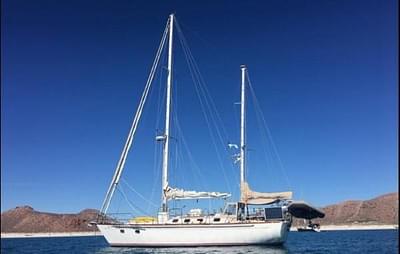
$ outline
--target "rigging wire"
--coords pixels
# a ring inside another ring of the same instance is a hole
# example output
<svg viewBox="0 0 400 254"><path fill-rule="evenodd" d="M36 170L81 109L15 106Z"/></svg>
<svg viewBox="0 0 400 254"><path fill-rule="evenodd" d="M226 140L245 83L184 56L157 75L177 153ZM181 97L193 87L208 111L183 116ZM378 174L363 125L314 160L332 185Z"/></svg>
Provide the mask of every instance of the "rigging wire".
<svg viewBox="0 0 400 254"><path fill-rule="evenodd" d="M136 211L145 215L150 215L148 214L140 208L139 207L134 205L133 202L130 201L127 197L124 191L123 190L121 185L119 185L117 189L122 195L123 196L125 200L133 211Z"/></svg>
<svg viewBox="0 0 400 254"><path fill-rule="evenodd" d="M272 137L272 135L269 128L267 124L264 116L262 113L260 104L257 98L250 79L248 72L247 71L247 76L246 74L247 79L253 99L255 108L256 108L256 113L261 121L262 126L266 132L267 135L263 136L266 137L266 143L268 143L268 137L270 141L270 143L277 158L281 171L283 174L287 183L288 187L291 188L291 184L286 170L279 155L278 151Z"/></svg>
<svg viewBox="0 0 400 254"><path fill-rule="evenodd" d="M231 154L226 145L228 134L221 117L218 111L196 62L189 48L178 22L176 22L176 26L181 44L195 88L196 94L200 102L200 104L217 157L219 166L223 174L226 186L232 194L231 187L221 154L217 146L222 146L227 154ZM132 209L147 214L150 206L158 207L150 200L153 200L156 184L158 178L160 174L160 170L158 170L161 165L160 154L163 151L155 140L153 171L154 178L150 199L147 199L128 184L122 177L121 181L132 191L148 203L146 212L133 204L126 196L121 185L117 185L122 172L126 157L133 139L133 135L136 129L136 126L132 134L132 128L129 134L127 142L128 148L123 151L121 158L123 158L117 178L114 174L113 181L115 187L122 195ZM166 89L161 89L161 84L163 77L163 69L159 67L160 57L162 62L166 55L164 51L164 41L169 25L167 24L162 41L158 50L146 84L144 93L139 105L138 111L142 110L148 93L152 94L150 88L155 76L159 76L160 84L158 92L158 102L155 127L159 127L161 117L162 103L165 99ZM173 120L175 123L177 133L182 139L183 148L187 150L189 160L193 167L189 167L200 182L203 187L205 186L200 168L195 161L184 136L176 113L178 104L176 100L177 96L172 96L172 103L175 109L172 113ZM182 151L176 144L175 159L175 168L181 165L178 160L184 158ZM111 184L103 204L102 209L106 212L114 191L113 189L110 197ZM233 174L236 182L238 182L238 174ZM138 120L136 115L134 121L137 125ZM229 164L234 169L233 162ZM176 89L173 90L177 93ZM248 79L250 84L249 76Z"/></svg>
<svg viewBox="0 0 400 254"><path fill-rule="evenodd" d="M184 135L177 116L175 116L174 121L177 130L180 134L180 136L183 146L183 147L187 152L189 159L196 171L192 171L193 174L194 172L197 176L200 183L203 188L205 187L203 176L201 173L200 167L198 165L194 159L193 155L190 150L188 144ZM192 170L193 170L192 167L188 167Z"/></svg>
<svg viewBox="0 0 400 254"><path fill-rule="evenodd" d="M128 188L129 189L136 194L143 200L147 202L148 204L153 206L154 207L159 207L156 205L137 191L124 180L126 179L121 178L121 180Z"/></svg>
<svg viewBox="0 0 400 254"><path fill-rule="evenodd" d="M183 144L183 149L178 149L178 144L176 144L176 149L177 155L181 160L183 166L184 157L182 151L185 150L189 158L189 161L195 166L193 167L188 167L196 178L196 180L199 180L200 182L201 187L205 188L204 180L200 168L197 163L196 163L187 143L185 136L181 127L178 115L178 102L177 98L179 98L177 94L178 92L177 85L178 87L177 80L179 80L175 78L175 82L176 82L174 91L176 93L173 99L173 102L175 106L175 110L172 113L173 120L175 128L176 136L177 137L179 137ZM182 178L182 182L185 182L185 174L179 174Z"/></svg>
<svg viewBox="0 0 400 254"><path fill-rule="evenodd" d="M214 127L216 131L216 135L223 147L227 150L224 140L223 135L227 133L225 128L223 124L221 124L223 133L222 135L220 129L217 124L218 122L222 123L221 117L216 109L215 104L211 98L210 94L205 84L204 79L201 74L194 58L188 46L185 38L182 32L178 22L176 22L177 29L179 37L186 60L188 64L189 69L195 88L203 113L213 144L218 159L219 165L221 169L224 176L225 182L230 192L232 192L231 189L226 172L224 168L221 156L217 147L217 144L215 135L212 131L212 127ZM206 113L207 109L209 114Z"/></svg>
<svg viewBox="0 0 400 254"><path fill-rule="evenodd" d="M122 152L115 171L101 208L99 213L106 214L115 190L118 185L121 176L123 171L127 156L133 141L134 135L136 131L141 115L143 109L154 77L154 74L157 68L160 57L165 41L169 25L168 21L165 29L158 49L146 83L144 91L140 100L139 105L134 118L126 141Z"/></svg>
<svg viewBox="0 0 400 254"><path fill-rule="evenodd" d="M175 70L175 74L173 82L174 82L175 89L173 89L173 93L171 103L174 109L173 111L172 109L172 122L174 122L174 119L177 114L178 110L178 80L180 79L178 79L176 71ZM172 171L174 175L175 183L176 181L176 180L179 175L177 170L179 165L178 164L178 155L179 157L178 151L179 149L178 148L177 139L176 139L178 136L176 132L176 128L171 128L174 133L173 136L175 136L175 138L170 138L176 142L174 142L175 148L174 155L175 159L175 163L174 166L175 170ZM176 64L176 60L174 63ZM182 176L185 174L181 174Z"/></svg>
<svg viewBox="0 0 400 254"><path fill-rule="evenodd" d="M158 70L158 74L157 76L159 79L158 91L157 108L155 126L156 133L155 134L156 136L160 134L158 132L160 123L162 116L162 108L165 103L166 95L166 87L162 85L163 79L163 74L165 69L165 65L167 60L167 56L165 50L163 50L160 59L160 64ZM160 146L158 141L154 140L154 144L153 165L153 180L151 192L150 196L150 200L153 200L155 194L156 188L157 183L160 175L161 160L162 152L162 146ZM148 206L146 210L147 210L151 207Z"/></svg>

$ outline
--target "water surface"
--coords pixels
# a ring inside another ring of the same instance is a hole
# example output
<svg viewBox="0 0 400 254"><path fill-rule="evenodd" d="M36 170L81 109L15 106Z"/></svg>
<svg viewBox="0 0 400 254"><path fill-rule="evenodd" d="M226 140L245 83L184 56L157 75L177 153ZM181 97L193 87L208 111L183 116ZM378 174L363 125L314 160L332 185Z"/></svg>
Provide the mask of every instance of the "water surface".
<svg viewBox="0 0 400 254"><path fill-rule="evenodd" d="M294 253L376 253L382 254L388 253L398 253L398 230L361 230L359 231L330 231L317 233L311 232L290 232L287 241L284 245L279 247L257 246L231 247L209 247L187 248L125 248L109 247L102 236L78 237L29 238L7 239L1 239L1 253L32 253L36 254L43 253L59 253L61 254L74 253L80 254L85 253L94 253L103 254L118 253L123 254L132 253L136 254L143 253L171 254L176 253L180 254L227 253L237 254L254 253L279 254Z"/></svg>

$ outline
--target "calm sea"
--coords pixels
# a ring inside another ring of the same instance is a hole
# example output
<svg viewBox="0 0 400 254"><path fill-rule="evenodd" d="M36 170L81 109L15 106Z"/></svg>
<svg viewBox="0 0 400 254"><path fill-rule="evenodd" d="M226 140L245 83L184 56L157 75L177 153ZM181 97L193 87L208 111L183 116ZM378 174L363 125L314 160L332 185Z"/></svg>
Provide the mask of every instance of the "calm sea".
<svg viewBox="0 0 400 254"><path fill-rule="evenodd" d="M68 253L163 253L177 253L182 254L189 253L193 254L212 253L269 253L273 254L290 253L377 253L381 254L388 253L398 253L398 230L372 230L370 231L333 231L316 233L310 232L290 232L288 239L284 246L278 247L223 247L191 248L117 248L109 247L103 237L99 236L89 237L70 237L5 239L1 239L1 253L57 253L61 254Z"/></svg>

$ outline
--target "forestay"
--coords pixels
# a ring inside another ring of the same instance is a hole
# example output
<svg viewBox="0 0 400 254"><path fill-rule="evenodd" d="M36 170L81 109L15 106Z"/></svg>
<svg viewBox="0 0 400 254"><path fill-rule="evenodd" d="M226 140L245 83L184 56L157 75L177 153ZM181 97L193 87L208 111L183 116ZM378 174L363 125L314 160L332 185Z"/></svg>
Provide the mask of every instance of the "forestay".
<svg viewBox="0 0 400 254"><path fill-rule="evenodd" d="M181 189L173 188L168 186L166 190L165 191L165 196L168 200L175 199L197 199L218 198L227 198L231 196L232 195L228 193L218 192L204 192L192 191L188 191Z"/></svg>
<svg viewBox="0 0 400 254"><path fill-rule="evenodd" d="M287 200L292 198L292 192L289 191L285 192L274 192L270 193L256 192L251 190L247 182L242 182L241 187L241 202L252 205L257 205L268 204L276 202L280 200Z"/></svg>

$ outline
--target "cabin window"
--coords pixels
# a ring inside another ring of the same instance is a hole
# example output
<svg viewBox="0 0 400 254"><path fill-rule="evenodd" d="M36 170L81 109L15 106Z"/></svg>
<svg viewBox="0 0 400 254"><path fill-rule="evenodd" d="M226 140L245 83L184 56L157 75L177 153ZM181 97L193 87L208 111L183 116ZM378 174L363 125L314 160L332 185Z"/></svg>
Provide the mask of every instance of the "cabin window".
<svg viewBox="0 0 400 254"><path fill-rule="evenodd" d="M281 207L272 207L268 208L265 208L265 215L266 219L281 219L283 218L282 209Z"/></svg>
<svg viewBox="0 0 400 254"><path fill-rule="evenodd" d="M203 218L200 218L196 220L201 223L202 221L203 223Z"/></svg>
<svg viewBox="0 0 400 254"><path fill-rule="evenodd" d="M176 219L173 219L172 222L174 223L176 223L180 220Z"/></svg>
<svg viewBox="0 0 400 254"><path fill-rule="evenodd" d="M214 218L213 221L215 222L219 222L220 220L220 218Z"/></svg>
<svg viewBox="0 0 400 254"><path fill-rule="evenodd" d="M120 229L120 233L125 233L125 230L124 229Z"/></svg>
<svg viewBox="0 0 400 254"><path fill-rule="evenodd" d="M224 214L229 215L236 215L236 204L228 204L225 209Z"/></svg>
<svg viewBox="0 0 400 254"><path fill-rule="evenodd" d="M190 221L190 219L184 219L185 224L186 223L189 223Z"/></svg>

